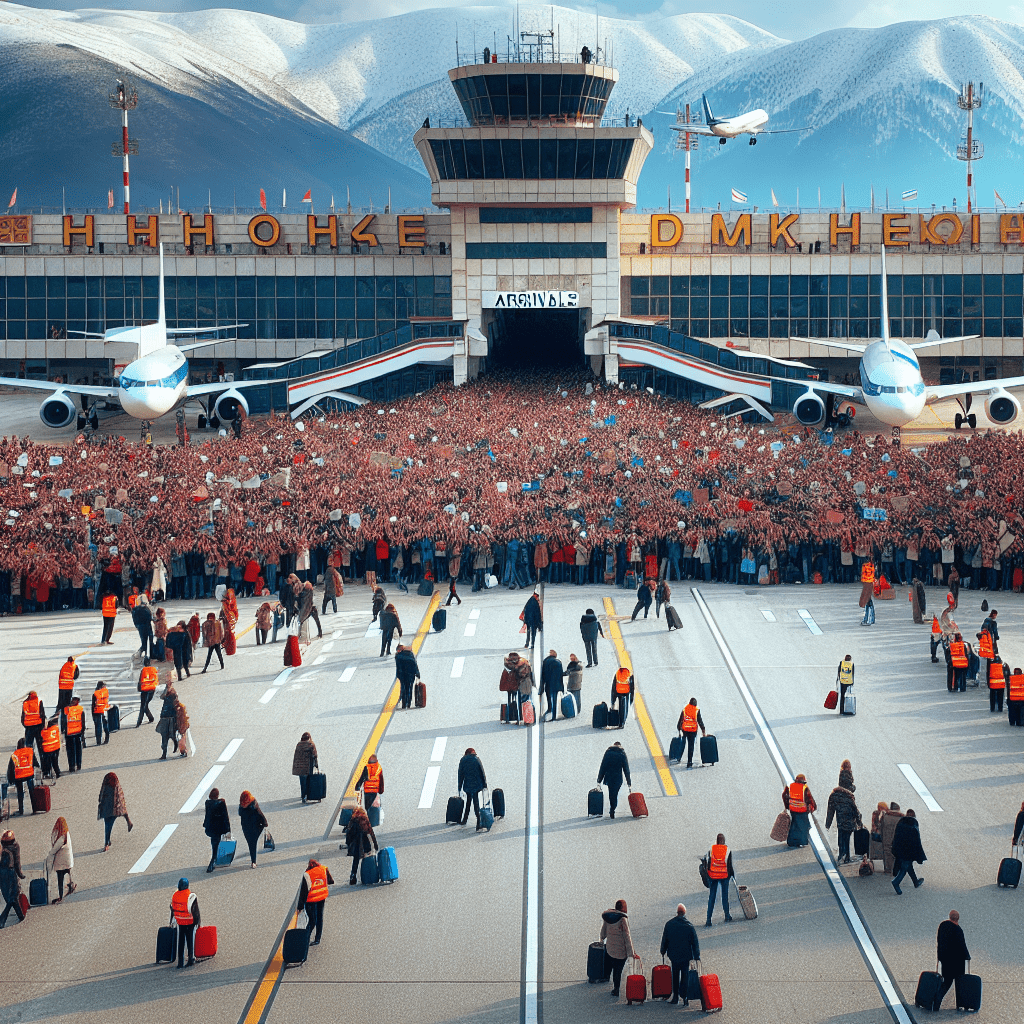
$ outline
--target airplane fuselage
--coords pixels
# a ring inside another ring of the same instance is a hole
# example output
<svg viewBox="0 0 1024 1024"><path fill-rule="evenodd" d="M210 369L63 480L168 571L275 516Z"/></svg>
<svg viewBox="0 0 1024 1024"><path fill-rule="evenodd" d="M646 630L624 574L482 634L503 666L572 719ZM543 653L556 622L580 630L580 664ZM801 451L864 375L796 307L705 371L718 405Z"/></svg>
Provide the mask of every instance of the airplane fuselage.
<svg viewBox="0 0 1024 1024"><path fill-rule="evenodd" d="M926 401L925 387L916 353L902 341L891 339L887 347L883 340L868 345L862 356L859 368L860 380L865 406L876 418L890 426L901 427L917 419L922 413Z"/></svg>
<svg viewBox="0 0 1024 1024"><path fill-rule="evenodd" d="M188 384L188 362L185 356L176 346L167 344L142 356L126 366L119 378L119 400L125 412L138 419L150 420L158 418L173 410L184 399Z"/></svg>
<svg viewBox="0 0 1024 1024"><path fill-rule="evenodd" d="M715 136L726 139L735 138L742 134L756 135L760 133L769 120L769 115L762 109L758 109L733 117L720 119L708 125L710 130Z"/></svg>

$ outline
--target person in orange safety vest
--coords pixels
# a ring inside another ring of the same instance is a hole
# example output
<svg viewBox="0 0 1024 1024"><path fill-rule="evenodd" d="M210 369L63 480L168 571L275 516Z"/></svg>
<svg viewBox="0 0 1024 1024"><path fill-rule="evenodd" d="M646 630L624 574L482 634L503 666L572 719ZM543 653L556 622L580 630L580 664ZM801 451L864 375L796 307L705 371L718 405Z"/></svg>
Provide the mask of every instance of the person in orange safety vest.
<svg viewBox="0 0 1024 1024"><path fill-rule="evenodd" d="M368 812L375 799L384 792L384 780L383 771L376 755L371 755L356 783L355 790L362 790L365 808Z"/></svg>
<svg viewBox="0 0 1024 1024"><path fill-rule="evenodd" d="M790 813L791 823L786 843L791 847L801 847L809 845L809 814L814 812L817 808L803 774L799 774L791 784L784 789L782 794L783 804Z"/></svg>
<svg viewBox="0 0 1024 1024"><path fill-rule="evenodd" d="M711 848L706 859L706 868L709 881L709 892L705 927L712 927L712 916L718 891L721 891L722 904L726 923L732 920L729 908L729 880L734 874L731 855L723 834L718 834L716 842Z"/></svg>
<svg viewBox="0 0 1024 1024"><path fill-rule="evenodd" d="M200 925L200 909L196 895L190 891L188 878L181 878L173 895L170 906L172 922L176 923L178 934L178 942L177 953L179 969L185 967L184 956L186 946L188 953L188 967L195 963L194 952L194 933Z"/></svg>
<svg viewBox="0 0 1024 1024"><path fill-rule="evenodd" d="M101 604L102 616L102 629L101 644L112 644L112 636L114 629L118 607L118 597L111 592L103 596Z"/></svg>
<svg viewBox="0 0 1024 1024"><path fill-rule="evenodd" d="M635 690L635 678L627 667L620 667L615 674L611 690L611 696L609 707L614 707L617 701L619 705L619 728L624 728L629 706L632 701Z"/></svg>
<svg viewBox="0 0 1024 1024"><path fill-rule="evenodd" d="M151 724L154 720L154 716L148 707L153 698L158 682L158 669L151 664L151 659L145 657L137 686L140 697L140 708L136 728L140 727L145 716Z"/></svg>
<svg viewBox="0 0 1024 1024"><path fill-rule="evenodd" d="M38 748L41 756L42 750L40 737L46 718L45 708L38 696L37 691L31 690L23 702L21 717L21 723L25 730L25 743L31 747L34 743Z"/></svg>
<svg viewBox="0 0 1024 1024"><path fill-rule="evenodd" d="M59 761L60 739L60 729L58 716L54 716L48 722L41 732L42 771L44 776L53 775L56 779L60 779Z"/></svg>
<svg viewBox="0 0 1024 1024"><path fill-rule="evenodd" d="M937 650L942 641L942 629L937 617L933 614L930 639L931 659L932 663L938 663Z"/></svg>
<svg viewBox="0 0 1024 1024"><path fill-rule="evenodd" d="M1024 726L1024 672L1018 667L1013 669L1009 679L1007 704L1009 721L1010 726Z"/></svg>
<svg viewBox="0 0 1024 1024"><path fill-rule="evenodd" d="M990 712L1002 712L1003 708L1004 695L1007 685L1007 678L1001 658L997 657L988 663L988 682L990 702Z"/></svg>
<svg viewBox="0 0 1024 1024"><path fill-rule="evenodd" d="M70 772L80 771L82 766L82 750L85 744L84 708L80 704L80 700L76 695L68 707L64 708L61 714L61 727L64 734Z"/></svg>
<svg viewBox="0 0 1024 1024"><path fill-rule="evenodd" d="M91 711L94 724L95 742L97 746L102 744L109 743L109 725L107 721L107 712L109 708L109 693L108 689L103 681L98 681L92 695Z"/></svg>
<svg viewBox="0 0 1024 1024"><path fill-rule="evenodd" d="M18 815L24 815L24 788L27 783L31 803L31 795L34 788L34 771L39 765L34 748L22 738L18 740L16 750L12 753L7 770L7 779L9 784L16 786L18 801Z"/></svg>
<svg viewBox="0 0 1024 1024"><path fill-rule="evenodd" d="M963 692L966 687L966 673L969 663L968 655L961 634L955 633L948 646L949 664L952 672L947 681L947 687L950 692L956 691Z"/></svg>
<svg viewBox="0 0 1024 1024"><path fill-rule="evenodd" d="M692 768L695 739L698 727L702 736L706 736L706 731L695 696L691 697L688 703L684 706L677 724L677 730L682 733L682 737L687 751L687 768Z"/></svg>
<svg viewBox="0 0 1024 1024"><path fill-rule="evenodd" d="M304 875L299 895L298 907L300 911L305 909L307 920L307 931L312 934L315 927L315 938L311 939L310 945L319 944L322 935L324 904L328 895L328 887L335 882L328 869L311 857Z"/></svg>
<svg viewBox="0 0 1024 1024"><path fill-rule="evenodd" d="M79 676L79 669L73 656L69 656L67 660L60 668L58 682L58 700L56 709L58 713L71 702L75 681Z"/></svg>

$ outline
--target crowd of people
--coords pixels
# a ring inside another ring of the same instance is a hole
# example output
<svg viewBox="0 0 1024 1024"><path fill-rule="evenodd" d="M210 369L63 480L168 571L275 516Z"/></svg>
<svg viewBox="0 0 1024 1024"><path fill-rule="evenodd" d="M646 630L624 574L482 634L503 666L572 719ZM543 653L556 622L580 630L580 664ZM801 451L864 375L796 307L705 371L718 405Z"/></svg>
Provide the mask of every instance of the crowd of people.
<svg viewBox="0 0 1024 1024"><path fill-rule="evenodd" d="M380 580L454 579L482 587L492 573L501 584L627 582L627 573L682 578L743 582L855 582L862 560L873 555L889 581L945 584L954 567L963 587L1018 590L1024 580L1024 543L1013 499L1024 461L1017 436L1002 431L955 438L923 449L902 447L880 436L823 432L790 424L743 423L658 395L612 387L571 374L488 376L458 388L443 385L415 397L312 420L247 420L243 436L168 447L78 438L67 446L11 437L0 442L0 612L95 606L105 592L124 597L134 586L174 598L209 597L220 584L246 595L276 591L278 578L294 572L302 583L337 571L340 579L374 572Z"/></svg>

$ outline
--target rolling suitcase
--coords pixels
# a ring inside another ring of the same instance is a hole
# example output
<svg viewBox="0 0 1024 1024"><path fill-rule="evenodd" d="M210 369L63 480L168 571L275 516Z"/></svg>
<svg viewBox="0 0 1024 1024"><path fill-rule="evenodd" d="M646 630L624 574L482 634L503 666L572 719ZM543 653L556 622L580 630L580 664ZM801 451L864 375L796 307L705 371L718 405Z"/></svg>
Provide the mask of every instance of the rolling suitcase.
<svg viewBox="0 0 1024 1024"><path fill-rule="evenodd" d="M648 811L645 799L642 793L636 792L630 792L628 799L629 807L634 818L648 817Z"/></svg>
<svg viewBox="0 0 1024 1024"><path fill-rule="evenodd" d="M608 705L603 702L594 706L592 717L592 727L596 729L603 729L607 727L608 723Z"/></svg>
<svg viewBox="0 0 1024 1024"><path fill-rule="evenodd" d="M937 971L931 972L921 972L915 996L915 1005L934 1012L937 995L943 980L941 973Z"/></svg>
<svg viewBox="0 0 1024 1024"><path fill-rule="evenodd" d="M647 997L647 987L646 976L641 973L628 975L626 979L626 995L627 1005L632 1005L633 1002L644 1003ZM642 971L642 961L637 961L640 970Z"/></svg>
<svg viewBox="0 0 1024 1024"><path fill-rule="evenodd" d="M956 978L955 984L956 1006L957 1010L961 1010L969 1012L976 1012L980 1010L982 998L982 981L980 976L967 973Z"/></svg>
<svg viewBox="0 0 1024 1024"><path fill-rule="evenodd" d="M285 935L282 948L282 959L285 967L292 965L300 965L305 963L308 957L310 934L305 927L288 930Z"/></svg>
<svg viewBox="0 0 1024 1024"><path fill-rule="evenodd" d="M670 744L668 760L674 763L680 763L684 754L685 744L684 737L680 734L671 740Z"/></svg>
<svg viewBox="0 0 1024 1024"><path fill-rule="evenodd" d="M392 883L398 880L399 876L396 853L393 847L385 847L378 852L378 872L382 883Z"/></svg>
<svg viewBox="0 0 1024 1024"><path fill-rule="evenodd" d="M322 773L314 773L309 776L307 792L307 800L312 800L321 801L326 798L327 792L327 776Z"/></svg>
<svg viewBox="0 0 1024 1024"><path fill-rule="evenodd" d="M173 962L176 956L177 929L172 926L166 926L158 929L156 953L156 963Z"/></svg>
<svg viewBox="0 0 1024 1024"><path fill-rule="evenodd" d="M1022 861L1016 856L1017 850L1015 846L1011 848L1011 856L1003 859L1000 863L997 878L997 886L1003 886L1017 888L1020 881L1022 869Z"/></svg>
<svg viewBox="0 0 1024 1024"><path fill-rule="evenodd" d="M868 854L870 846L870 833L868 829L862 827L854 831L853 839L854 841L854 851L857 856L864 856Z"/></svg>
<svg viewBox="0 0 1024 1024"><path fill-rule="evenodd" d="M592 984L605 982L609 979L611 972L606 956L605 945L601 942L593 942L588 946L587 969L588 983Z"/></svg>
<svg viewBox="0 0 1024 1024"><path fill-rule="evenodd" d="M651 999L670 999L672 992L672 972L670 967L664 963L664 956L663 962L652 969L651 984Z"/></svg>
<svg viewBox="0 0 1024 1024"><path fill-rule="evenodd" d="M632 570L628 570L625 575L624 584L625 589L629 590L636 591L638 584L637 578L635 572Z"/></svg>
<svg viewBox="0 0 1024 1024"><path fill-rule="evenodd" d="M480 828L490 831L494 823L494 814L492 809L489 804L481 807L478 821Z"/></svg>
<svg viewBox="0 0 1024 1024"><path fill-rule="evenodd" d="M856 697L852 692L848 692L845 699L842 714L845 716L856 716Z"/></svg>
<svg viewBox="0 0 1024 1024"><path fill-rule="evenodd" d="M700 995L702 1008L706 1014L723 1010L723 1001L719 978L717 974L708 974L701 972L700 977Z"/></svg>
<svg viewBox="0 0 1024 1024"><path fill-rule="evenodd" d="M714 734L700 737L700 753L702 764L715 764L719 761L717 740Z"/></svg>
<svg viewBox="0 0 1024 1024"><path fill-rule="evenodd" d="M500 705L499 712L499 724L508 724L508 705L504 703Z"/></svg>
<svg viewBox="0 0 1024 1024"><path fill-rule="evenodd" d="M830 690L824 702L824 708L828 710L833 710L837 708L839 695L838 690Z"/></svg>
<svg viewBox="0 0 1024 1024"><path fill-rule="evenodd" d="M33 813L45 812L49 812L51 807L51 792L49 787L40 785L33 788L31 792L31 801Z"/></svg>
<svg viewBox="0 0 1024 1024"><path fill-rule="evenodd" d="M414 691L414 703L417 708L422 708L426 706L427 702L427 693L425 683L420 681L415 684Z"/></svg>
<svg viewBox="0 0 1024 1024"><path fill-rule="evenodd" d="M514 701L506 705L507 709L507 720L508 724L516 724L519 720L519 711L518 702L514 700Z"/></svg>
<svg viewBox="0 0 1024 1024"><path fill-rule="evenodd" d="M535 722L535 712L532 700L527 700L523 702L523 722L527 725L533 725Z"/></svg>
<svg viewBox="0 0 1024 1024"><path fill-rule="evenodd" d="M358 806L358 797L344 797L342 801L339 822L339 826L343 827L347 826L355 810Z"/></svg>
<svg viewBox="0 0 1024 1024"><path fill-rule="evenodd" d="M446 814L446 824L461 824L463 815L465 808L465 803L463 799L460 795L448 799Z"/></svg>
<svg viewBox="0 0 1024 1024"><path fill-rule="evenodd" d="M505 799L503 789L499 788L492 792L491 797L493 813L496 819L503 819L505 816Z"/></svg>
<svg viewBox="0 0 1024 1024"><path fill-rule="evenodd" d="M619 708L610 708L607 712L607 728L617 728L620 726L621 716L621 712Z"/></svg>
<svg viewBox="0 0 1024 1024"><path fill-rule="evenodd" d="M216 859L216 866L229 866L233 861L237 847L237 841L233 839L222 839L219 844Z"/></svg>
<svg viewBox="0 0 1024 1024"><path fill-rule="evenodd" d="M30 881L30 904L33 906L44 906L48 904L48 882L46 878L37 878Z"/></svg>
<svg viewBox="0 0 1024 1024"><path fill-rule="evenodd" d="M574 697L570 694L564 694L561 700L561 710L564 718L571 719L576 716L576 702Z"/></svg>
<svg viewBox="0 0 1024 1024"><path fill-rule="evenodd" d="M120 717L119 706L115 705L110 705L107 711L107 727L109 732L119 731L120 727Z"/></svg>
<svg viewBox="0 0 1024 1024"><path fill-rule="evenodd" d="M366 812L371 827L375 828L379 827L381 819L381 807L379 803L369 807Z"/></svg>
<svg viewBox="0 0 1024 1024"><path fill-rule="evenodd" d="M363 885L372 885L377 884L380 880L378 861L375 856L364 856L361 861L360 870L360 880Z"/></svg>
<svg viewBox="0 0 1024 1024"><path fill-rule="evenodd" d="M744 915L747 920L752 920L757 918L757 911L756 902L748 887L744 885L737 885L737 897Z"/></svg>
<svg viewBox="0 0 1024 1024"><path fill-rule="evenodd" d="M691 967L688 972L686 983L686 992L685 999L687 1002L701 999L700 976L697 970Z"/></svg>
<svg viewBox="0 0 1024 1024"><path fill-rule="evenodd" d="M788 838L791 821L789 815L786 811L782 811L778 815L770 832L770 838L777 842L786 842Z"/></svg>
<svg viewBox="0 0 1024 1024"><path fill-rule="evenodd" d="M604 792L600 786L589 791L588 796L588 817L594 816L603 817L604 807Z"/></svg>
<svg viewBox="0 0 1024 1024"><path fill-rule="evenodd" d="M197 959L205 959L215 956L217 952L217 930L215 926L202 926L196 929L194 939L194 954Z"/></svg>
<svg viewBox="0 0 1024 1024"><path fill-rule="evenodd" d="M442 632L446 627L447 610L444 608L439 608L433 613L432 620L432 626L435 632Z"/></svg>
<svg viewBox="0 0 1024 1024"><path fill-rule="evenodd" d="M418 586L417 591L418 595L422 596L431 597L434 591L434 586L433 581L424 579Z"/></svg>
<svg viewBox="0 0 1024 1024"><path fill-rule="evenodd" d="M669 629L681 629L682 627L681 619L678 613L674 607L670 605L667 605L665 610L666 614L666 622Z"/></svg>

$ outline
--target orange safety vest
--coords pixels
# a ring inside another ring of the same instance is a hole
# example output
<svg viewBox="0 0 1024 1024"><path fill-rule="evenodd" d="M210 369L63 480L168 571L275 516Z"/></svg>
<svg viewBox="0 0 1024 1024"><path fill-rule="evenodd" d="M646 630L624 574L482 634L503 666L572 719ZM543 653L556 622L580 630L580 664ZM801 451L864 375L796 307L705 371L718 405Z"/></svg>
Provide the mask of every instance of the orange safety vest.
<svg viewBox="0 0 1024 1024"><path fill-rule="evenodd" d="M42 749L44 753L53 753L59 750L60 746L60 739L59 726L56 724L44 728L41 732L41 737Z"/></svg>
<svg viewBox="0 0 1024 1024"><path fill-rule="evenodd" d="M729 877L728 872L728 847L724 844L716 844L711 847L710 854L710 861L707 870L708 877L713 880L717 879L721 880L725 880Z"/></svg>
<svg viewBox="0 0 1024 1024"><path fill-rule="evenodd" d="M106 594L102 600L102 617L115 617L117 613L117 597L113 594Z"/></svg>
<svg viewBox="0 0 1024 1024"><path fill-rule="evenodd" d="M619 680L617 676L615 684L615 693L621 695L628 695L630 691L630 679L623 680Z"/></svg>
<svg viewBox="0 0 1024 1024"><path fill-rule="evenodd" d="M11 756L15 766L15 780L18 781L30 778L34 775L33 762L33 755L32 748L27 747L14 750Z"/></svg>
<svg viewBox="0 0 1024 1024"><path fill-rule="evenodd" d="M931 630L932 634L936 635L940 635L942 631L937 617L933 615L933 620Z"/></svg>
<svg viewBox="0 0 1024 1024"><path fill-rule="evenodd" d="M78 735L83 732L84 724L84 709L79 705L68 705L63 709L63 713L66 717L67 722L66 731L66 735L71 736Z"/></svg>
<svg viewBox="0 0 1024 1024"><path fill-rule="evenodd" d="M139 684L140 691L155 691L158 680L158 673L156 668L152 666L146 666L141 669Z"/></svg>
<svg viewBox="0 0 1024 1024"><path fill-rule="evenodd" d="M308 870L304 873L307 882L308 892L305 902L320 902L326 900L328 894L327 869L322 865Z"/></svg>
<svg viewBox="0 0 1024 1024"><path fill-rule="evenodd" d="M980 634L978 646L978 655L980 658L991 659L995 656L991 634L986 630Z"/></svg>
<svg viewBox="0 0 1024 1024"><path fill-rule="evenodd" d="M961 641L952 641L949 646L952 665L956 668L966 668L968 665L968 659L965 652L965 644Z"/></svg>
<svg viewBox="0 0 1024 1024"><path fill-rule="evenodd" d="M380 778L382 774L382 768L379 764L368 764L366 765L367 771L367 778L365 782L363 788L364 793L378 793L380 785Z"/></svg>
<svg viewBox="0 0 1024 1024"><path fill-rule="evenodd" d="M805 796L807 787L804 783L792 782L789 787L789 809L791 813L804 813L808 811L808 806Z"/></svg>
<svg viewBox="0 0 1024 1024"><path fill-rule="evenodd" d="M192 895L189 889L175 891L172 897L171 907L176 923L180 926L190 926L195 922L189 906L191 895Z"/></svg>
<svg viewBox="0 0 1024 1024"><path fill-rule="evenodd" d="M697 717L699 713L699 708L688 703L684 708L682 714L683 721L682 724L682 731L687 733L692 732L696 732L698 728Z"/></svg>
<svg viewBox="0 0 1024 1024"><path fill-rule="evenodd" d="M92 697L92 715L105 714L109 706L109 692L105 686L94 691Z"/></svg>
<svg viewBox="0 0 1024 1024"><path fill-rule="evenodd" d="M40 700L37 698L27 698L23 703L23 726L28 727L42 725L43 721L40 712Z"/></svg>
<svg viewBox="0 0 1024 1024"><path fill-rule="evenodd" d="M1011 675L1009 683L1009 701L1024 701L1024 674L1018 673Z"/></svg>
<svg viewBox="0 0 1024 1024"><path fill-rule="evenodd" d="M73 690L75 678L76 666L73 662L65 662L61 667L59 674L59 690Z"/></svg>
<svg viewBox="0 0 1024 1024"><path fill-rule="evenodd" d="M990 661L988 668L988 685L990 689L1001 689L1005 687L1005 679L1003 671L1003 666L1001 662Z"/></svg>
<svg viewBox="0 0 1024 1024"><path fill-rule="evenodd" d="M861 577L861 583L875 583L875 572L873 563L869 562L865 562L862 566Z"/></svg>
<svg viewBox="0 0 1024 1024"><path fill-rule="evenodd" d="M128 605L129 609L133 609L137 606L139 599L139 595L135 594L131 594L128 598Z"/></svg>

